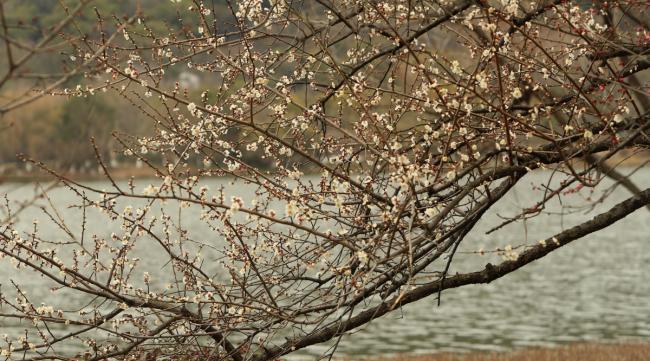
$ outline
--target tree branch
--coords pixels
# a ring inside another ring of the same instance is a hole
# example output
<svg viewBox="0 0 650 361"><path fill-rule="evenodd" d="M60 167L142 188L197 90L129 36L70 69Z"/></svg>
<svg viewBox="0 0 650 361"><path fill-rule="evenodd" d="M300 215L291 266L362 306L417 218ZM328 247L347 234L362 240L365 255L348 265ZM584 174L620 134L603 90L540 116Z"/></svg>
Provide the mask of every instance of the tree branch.
<svg viewBox="0 0 650 361"><path fill-rule="evenodd" d="M534 261L575 240L605 228L650 203L650 187L634 196L616 205L606 212L597 215L593 219L559 233L545 240L545 245L539 244L525 251L515 261L506 261L494 266L488 263L483 270L459 275L444 279L444 286L441 279L424 285L404 294L399 301L399 305L405 305L419 300L443 290L474 284L489 283L510 273ZM332 325L317 332L290 340L281 346L272 349L254 360L263 361L272 359L311 345L327 341L343 333L365 324L394 310L393 306L396 300L391 299L377 306L362 312L346 321Z"/></svg>

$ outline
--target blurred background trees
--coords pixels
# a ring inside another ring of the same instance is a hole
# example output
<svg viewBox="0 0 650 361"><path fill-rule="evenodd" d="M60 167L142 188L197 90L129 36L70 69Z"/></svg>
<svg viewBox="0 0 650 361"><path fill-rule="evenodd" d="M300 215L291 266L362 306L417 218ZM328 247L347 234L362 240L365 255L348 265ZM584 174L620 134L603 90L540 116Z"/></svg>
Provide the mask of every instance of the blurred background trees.
<svg viewBox="0 0 650 361"><path fill-rule="evenodd" d="M150 132L152 125L141 112L133 112L132 105L122 97L113 93L81 99L65 96L40 98L34 90L45 89L54 82L62 81L57 88L74 88L82 76L70 72L83 67L81 58L70 49L87 54L83 41L100 41L102 30L109 34L116 30L108 25L100 30L97 13L110 20L124 21L134 14L143 14L142 9L147 9L142 18L147 22L137 25L138 30L182 35L195 28L196 19L181 10L184 5L155 0L122 1L102 0L87 1L74 18L46 44L38 44L49 36L61 21L82 2L70 1L30 0L30 1L2 1L2 14L6 28L2 33L0 52L0 173L10 173L22 164L17 155L21 154L43 161L60 170L81 170L96 169L90 138L94 139L106 160L119 161L121 155L112 151L112 132L121 132L136 136ZM179 81L183 86L209 83L212 79L205 79L190 70L173 69L168 78L171 83ZM231 12L225 0L212 1L214 12L220 20L219 28L234 29ZM24 63L17 66L9 61L7 42L11 45L13 63L33 52ZM16 102L26 99L26 95L36 97L32 102L16 108ZM125 45L129 42L120 36L115 42ZM187 84L189 78L194 84Z"/></svg>

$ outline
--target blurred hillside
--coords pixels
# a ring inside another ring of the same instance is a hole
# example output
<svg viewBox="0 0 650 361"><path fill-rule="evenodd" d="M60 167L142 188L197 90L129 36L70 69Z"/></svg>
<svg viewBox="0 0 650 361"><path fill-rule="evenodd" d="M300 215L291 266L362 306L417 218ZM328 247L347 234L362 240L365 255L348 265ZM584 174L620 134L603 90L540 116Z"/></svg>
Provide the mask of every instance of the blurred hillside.
<svg viewBox="0 0 650 361"><path fill-rule="evenodd" d="M128 101L112 92L87 98L79 98L63 96L47 96L27 105L0 115L0 174L9 174L26 167L17 159L17 154L24 154L60 170L98 169L89 139L93 138L106 159L115 165L120 162L120 153L116 152L115 139L110 135L114 132L136 135L147 134L153 125L146 116L136 111ZM114 32L116 23L136 14L142 18L143 22L139 29L144 31L145 27L158 34L168 34L182 38L196 29L196 18L184 11L192 2L182 2L175 4L169 1L151 0L94 0L82 10L76 20L65 27L61 33L91 41L100 40L99 13L103 22L101 29L108 34ZM11 38L13 59L18 59L48 34L79 2L71 0L10 0L2 3L8 36L0 38L0 78L9 72L9 59L3 39ZM83 42L68 42L66 37L59 35L44 51L37 53L4 84L0 88L0 106L45 88L56 80L57 75L70 71L79 61L75 54L83 53ZM219 32L232 30L231 13L225 0L214 0L212 10L216 20L215 26ZM190 70L179 69L176 73L170 73L167 82L179 82L190 89L210 83ZM67 80L58 88L74 88L80 79L78 75ZM127 44L121 35L118 44Z"/></svg>
<svg viewBox="0 0 650 361"><path fill-rule="evenodd" d="M148 29L157 34L170 34L181 35L195 28L196 17L187 11L187 6L192 5L191 1L183 1L176 4L167 0L93 0L79 13L74 22L63 28L63 33L85 37L91 40L100 38L100 28L98 22L98 13L102 17L104 23L102 30L110 34L116 21L122 21L136 14L143 19ZM10 37L18 39L22 44L14 44L14 52L18 51L21 45L29 46L36 43L64 18L79 2L75 0L58 1L54 0L11 0L3 2L4 11ZM29 65L30 70L49 74L59 72L69 66L68 52L72 49L62 48L48 53L48 56L34 57ZM231 11L226 0L214 0L212 10L217 22L216 26L219 31L233 30ZM0 69L6 69L7 65L6 49L3 43L0 52ZM62 2L68 6L63 9Z"/></svg>

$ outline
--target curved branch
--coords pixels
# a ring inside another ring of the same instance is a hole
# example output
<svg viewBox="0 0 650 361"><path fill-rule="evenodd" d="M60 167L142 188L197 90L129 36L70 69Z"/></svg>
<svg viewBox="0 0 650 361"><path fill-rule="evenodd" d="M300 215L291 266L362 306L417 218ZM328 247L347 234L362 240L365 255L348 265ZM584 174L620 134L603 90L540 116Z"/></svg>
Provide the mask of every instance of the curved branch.
<svg viewBox="0 0 650 361"><path fill-rule="evenodd" d="M578 225L559 233L548 239L542 244L536 245L525 251L514 261L506 261L496 265L487 264L483 270L459 275L445 279L443 285L442 280L436 281L426 284L404 294L400 300L391 299L358 314L348 320L302 337L290 340L281 346L269 350L264 354L254 359L258 361L270 360L298 349L329 340L343 333L370 322L394 310L394 304L403 305L414 302L446 289L450 289L472 284L489 283L506 275L538 259L542 258L557 249L573 241L605 228L618 221L640 208L650 204L650 187L634 196L618 204L607 211L596 216L591 220Z"/></svg>

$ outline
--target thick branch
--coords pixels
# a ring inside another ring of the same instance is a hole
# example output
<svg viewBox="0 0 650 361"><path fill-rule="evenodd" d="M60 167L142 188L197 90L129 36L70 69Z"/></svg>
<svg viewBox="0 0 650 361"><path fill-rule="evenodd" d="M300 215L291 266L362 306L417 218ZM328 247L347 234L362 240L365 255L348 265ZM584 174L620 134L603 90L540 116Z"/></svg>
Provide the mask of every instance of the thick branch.
<svg viewBox="0 0 650 361"><path fill-rule="evenodd" d="M495 266L488 264L480 271L459 275L445 279L444 286L441 280L426 284L404 294L399 301L392 299L384 302L377 306L362 312L346 321L334 325L303 337L287 341L284 345L274 348L257 358L258 361L270 360L298 349L329 340L343 333L365 324L394 310L392 306L397 303L403 305L414 302L443 290L472 284L489 283L510 273L534 261L575 240L605 228L650 203L650 188L612 207L609 211L600 214L588 221L559 233L545 241L545 245L539 244L525 251L515 261L506 261Z"/></svg>

